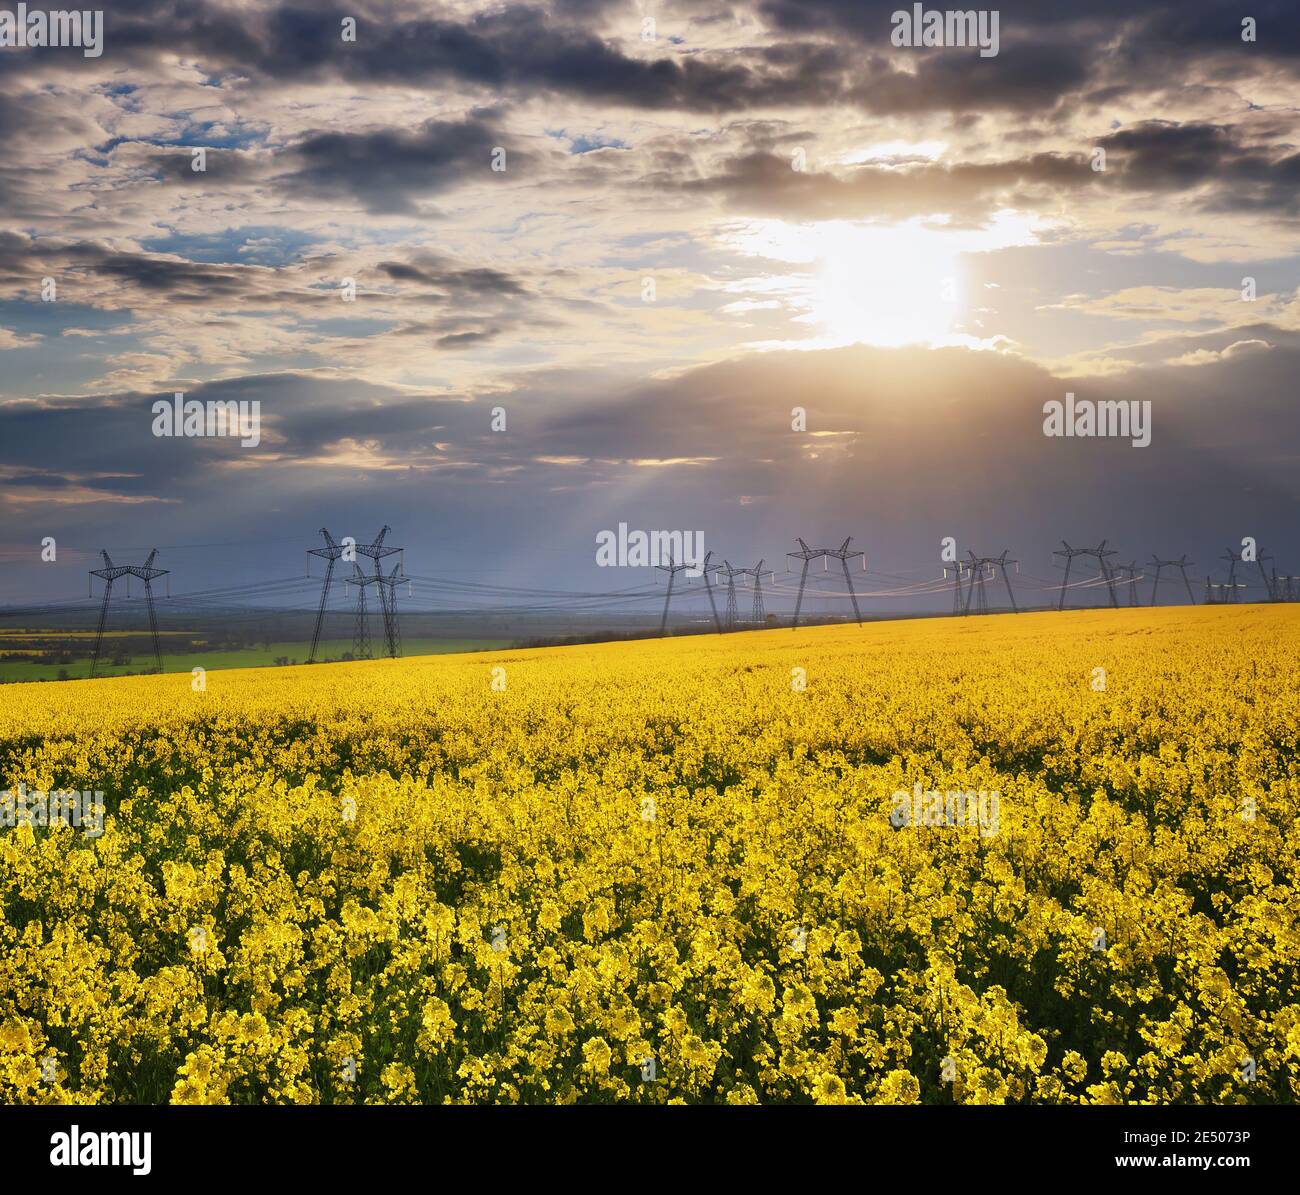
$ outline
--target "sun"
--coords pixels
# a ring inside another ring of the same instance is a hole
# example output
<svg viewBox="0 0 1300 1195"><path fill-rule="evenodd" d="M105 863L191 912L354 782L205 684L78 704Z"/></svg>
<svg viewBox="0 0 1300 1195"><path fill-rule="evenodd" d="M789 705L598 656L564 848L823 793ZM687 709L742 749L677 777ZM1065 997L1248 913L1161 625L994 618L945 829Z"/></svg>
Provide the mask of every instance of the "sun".
<svg viewBox="0 0 1300 1195"><path fill-rule="evenodd" d="M1010 213L1000 213L984 227L954 229L931 217L890 224L838 221L797 224L776 220L751 221L729 230L726 239L742 253L790 264L793 269L757 282L755 288L783 300L795 322L809 326L812 336L783 347L826 348L859 343L885 347L965 343L974 340L961 330L966 310L967 270L963 255L1032 242L1034 236L1029 224Z"/></svg>
<svg viewBox="0 0 1300 1195"><path fill-rule="evenodd" d="M913 223L885 227L836 222L818 228L819 259L809 297L809 322L816 324L825 342L835 346L860 342L887 347L940 343L953 332L960 306L960 270L957 250L943 235Z"/></svg>

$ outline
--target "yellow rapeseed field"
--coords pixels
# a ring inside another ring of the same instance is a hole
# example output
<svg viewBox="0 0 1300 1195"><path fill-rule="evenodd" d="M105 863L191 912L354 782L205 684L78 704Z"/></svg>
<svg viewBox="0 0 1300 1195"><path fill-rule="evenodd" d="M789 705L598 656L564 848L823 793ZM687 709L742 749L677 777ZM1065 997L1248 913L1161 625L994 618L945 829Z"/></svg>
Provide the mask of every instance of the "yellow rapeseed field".
<svg viewBox="0 0 1300 1195"><path fill-rule="evenodd" d="M185 675L0 687L0 786L13 792L102 791L104 824L0 826L0 1102L1233 1102L1295 1102L1300 1092L1300 826L1300 639L1294 606L1139 610L946 619L351 664L209 673L201 690Z"/></svg>

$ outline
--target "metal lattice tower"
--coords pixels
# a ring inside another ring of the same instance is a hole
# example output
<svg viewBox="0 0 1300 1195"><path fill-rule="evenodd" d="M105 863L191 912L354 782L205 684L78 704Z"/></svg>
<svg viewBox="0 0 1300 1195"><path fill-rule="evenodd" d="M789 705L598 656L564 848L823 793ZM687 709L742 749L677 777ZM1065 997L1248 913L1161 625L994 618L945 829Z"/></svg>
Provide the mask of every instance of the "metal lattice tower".
<svg viewBox="0 0 1300 1195"><path fill-rule="evenodd" d="M1256 562L1267 597L1270 602L1275 600L1274 586L1269 574L1264 565L1266 560L1273 560L1272 556L1260 551L1256 557Z"/></svg>
<svg viewBox="0 0 1300 1195"><path fill-rule="evenodd" d="M1140 577L1135 559L1127 565L1116 565L1116 572L1122 575L1128 588L1129 606L1139 606L1138 590L1137 588Z"/></svg>
<svg viewBox="0 0 1300 1195"><path fill-rule="evenodd" d="M1211 577L1206 575L1206 593L1205 600L1207 604L1237 603L1239 591L1247 588L1244 582L1232 582L1218 583L1212 582Z"/></svg>
<svg viewBox="0 0 1300 1195"><path fill-rule="evenodd" d="M952 565L954 572L953 607L952 615L959 615L964 613L965 602L963 597L962 582L964 564L959 561L953 561ZM944 573L946 579L948 570L945 564Z"/></svg>
<svg viewBox="0 0 1300 1195"><path fill-rule="evenodd" d="M857 622L861 624L861 617L847 562L851 558L862 557L864 569L866 564L865 555L862 551L850 551L848 546L852 539L850 535L838 549L826 548L811 549L801 538L796 537L800 547L798 551L787 552L787 556L802 560L802 567L798 595L791 629L797 629L804 594L809 562L818 558L823 559L824 571L828 571L828 559L833 558L840 560Z"/></svg>
<svg viewBox="0 0 1300 1195"><path fill-rule="evenodd" d="M1236 602L1240 590L1245 588L1245 584L1237 582L1236 567L1238 563L1247 564L1253 562L1244 560L1244 554L1229 548L1222 558L1229 562L1227 585L1231 592L1231 601ZM1273 600L1274 589L1267 571L1264 566L1264 561L1274 559L1262 551L1257 551L1254 562L1257 566L1268 600Z"/></svg>
<svg viewBox="0 0 1300 1195"><path fill-rule="evenodd" d="M384 589L385 582L380 563L382 559L404 551L398 547L386 545L384 541L391 528L386 524L371 544L355 546L356 554L372 559L374 568L373 575L366 577L367 584L378 585L386 644L391 648L396 639L396 633L393 626L394 613L389 601L390 595ZM355 575L349 581L358 585L358 598L357 621L354 633L354 654L359 658L370 658L370 640L368 626L366 622L366 585L359 584ZM365 576L358 565L355 573ZM358 649L364 648L365 655L358 654Z"/></svg>
<svg viewBox="0 0 1300 1195"><path fill-rule="evenodd" d="M1115 549L1107 550L1105 546L1107 541L1103 539L1097 548L1072 548L1067 541L1062 540L1064 550L1055 550L1053 554L1066 557L1065 576L1062 585L1058 610L1063 610L1069 582L1069 576L1073 559L1077 556L1092 556L1098 560L1100 571L1107 584L1111 605L1118 609L1118 599L1115 588L1114 578L1107 563L1107 557L1117 554Z"/></svg>
<svg viewBox="0 0 1300 1195"><path fill-rule="evenodd" d="M134 576L143 579L151 636L157 671L162 674L162 667L159 634L151 582L158 577L169 575L169 571L152 568L158 549L153 549L142 566L114 566L106 550L101 551L105 567L99 570L91 570L91 576L99 577L105 582L103 601L101 607L91 668L91 678L96 675L114 580L124 577Z"/></svg>
<svg viewBox="0 0 1300 1195"><path fill-rule="evenodd" d="M1018 613L1018 607L1006 567L1009 563L1018 566L1018 560L1007 560L1008 550L1004 550L999 557L977 557L972 551L968 551L969 560L966 565L970 576L969 585L962 613L969 614L978 574L979 586L979 614L989 614L989 608L985 581L993 579L1000 569L1008 595L1012 611ZM984 573L986 569L990 570L989 574Z"/></svg>
<svg viewBox="0 0 1300 1195"><path fill-rule="evenodd" d="M668 572L668 582L660 630L660 638L665 636L670 603L674 585L675 577L677 573L693 567L689 562L674 564L670 553L667 565L655 565L656 569Z"/></svg>
<svg viewBox="0 0 1300 1195"><path fill-rule="evenodd" d="M385 605L386 613L385 625L386 631L386 644L390 658L398 658L402 655L400 627L396 606L396 592L399 585L410 582L411 578L405 574L400 560L388 575L381 578L378 584L382 601Z"/></svg>
<svg viewBox="0 0 1300 1195"><path fill-rule="evenodd" d="M353 640L353 659L372 659L366 592L369 586L376 584L376 578L363 572L357 563L353 562L354 575L345 579L347 583L357 586L357 603L355 616Z"/></svg>
<svg viewBox="0 0 1300 1195"><path fill-rule="evenodd" d="M762 625L766 618L761 585L761 574L764 561L760 560L757 565L751 568L733 568L724 560L725 572L728 577L729 586L728 597L728 616L732 626L738 619L735 594L735 577L750 576L754 579L750 624Z"/></svg>
<svg viewBox="0 0 1300 1195"><path fill-rule="evenodd" d="M724 559L723 567L718 571L727 578L727 601L726 620L728 632L734 630L739 620L736 595L735 578L746 571L742 569L735 569Z"/></svg>
<svg viewBox="0 0 1300 1195"><path fill-rule="evenodd" d="M710 563L714 552L710 551L704 556L703 567L703 578L708 597L716 632L720 634L722 629L713 592L710 574Z"/></svg>
<svg viewBox="0 0 1300 1195"><path fill-rule="evenodd" d="M865 552L857 550L850 551L849 546L852 536L846 538L842 545L837 549L829 549L825 551L826 558L834 558L840 560L856 621L861 626L861 616L848 565L848 559L860 557L863 561L864 571L866 566Z"/></svg>
<svg viewBox="0 0 1300 1195"><path fill-rule="evenodd" d="M309 549L308 553L325 559L327 563L321 598L314 630L308 663L314 663L321 635L335 563L344 553L344 549L336 543L326 528L322 527L319 532L326 540L326 547Z"/></svg>
<svg viewBox="0 0 1300 1195"><path fill-rule="evenodd" d="M1235 602L1237 598L1236 565L1243 562L1242 553L1229 548L1225 553L1223 558L1229 562L1227 587L1231 590L1231 596L1228 600Z"/></svg>
<svg viewBox="0 0 1300 1195"><path fill-rule="evenodd" d="M1151 600L1151 605L1156 605L1156 597L1162 569L1166 567L1176 568L1180 570L1191 604L1196 605L1196 600L1187 573L1187 569L1194 566L1194 562L1189 561L1185 553L1178 559L1162 559L1153 555L1150 564L1155 567Z"/></svg>
<svg viewBox="0 0 1300 1195"><path fill-rule="evenodd" d="M751 620L753 624L760 626L764 624L766 616L761 585L761 572L763 563L761 559L752 574L754 578L754 592Z"/></svg>

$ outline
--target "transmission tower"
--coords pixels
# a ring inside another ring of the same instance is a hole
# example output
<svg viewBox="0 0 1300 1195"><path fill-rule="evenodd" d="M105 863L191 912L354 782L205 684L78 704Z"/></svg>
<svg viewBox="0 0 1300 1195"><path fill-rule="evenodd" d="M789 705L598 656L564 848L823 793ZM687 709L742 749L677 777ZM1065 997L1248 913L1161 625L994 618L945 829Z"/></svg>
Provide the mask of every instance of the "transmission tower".
<svg viewBox="0 0 1300 1195"><path fill-rule="evenodd" d="M1178 568L1182 575L1191 604L1196 605L1196 600L1187 573L1187 569L1194 566L1194 562L1188 561L1186 554L1178 559L1163 559L1153 556L1150 563L1156 570L1153 582L1151 605L1155 606L1161 572L1164 567Z"/></svg>
<svg viewBox="0 0 1300 1195"><path fill-rule="evenodd" d="M962 581L964 565L959 561L953 561L952 566L954 571L953 606L953 615L959 615L964 613L965 603L963 598ZM945 564L944 571L945 580L949 569Z"/></svg>
<svg viewBox="0 0 1300 1195"><path fill-rule="evenodd" d="M1227 586L1230 591L1229 601L1236 602L1237 598L1236 565L1244 561L1241 553L1230 548L1225 551L1224 558L1229 562Z"/></svg>
<svg viewBox="0 0 1300 1195"><path fill-rule="evenodd" d="M1116 572L1123 575L1124 581L1128 588L1129 606L1137 606L1139 601L1137 588L1139 576L1135 559L1127 565L1116 565Z"/></svg>
<svg viewBox="0 0 1300 1195"><path fill-rule="evenodd" d="M1004 550L1000 557L977 557L972 551L968 551L969 560L966 566L970 576L968 591L962 613L969 614L978 574L979 582L979 613L984 614L990 613L985 582L994 578L1000 569L1008 595L1012 611L1018 613L1018 607L1006 567L1008 563L1018 566L1018 561L1007 559L1008 550ZM988 574L984 574L986 569L990 570Z"/></svg>
<svg viewBox="0 0 1300 1195"><path fill-rule="evenodd" d="M721 633L721 624L718 614L712 587L710 563L714 552L710 551L704 556L703 567L703 577L715 626L715 632Z"/></svg>
<svg viewBox="0 0 1300 1195"><path fill-rule="evenodd" d="M1244 583L1238 583L1236 575L1236 566L1240 563L1248 563L1242 553L1229 548L1222 558L1229 562L1227 586L1231 594L1230 601L1237 602L1239 590L1246 588ZM1253 561L1257 566L1268 599L1273 601L1273 588L1269 575L1264 566L1264 562L1273 558L1260 550Z"/></svg>
<svg viewBox="0 0 1300 1195"><path fill-rule="evenodd" d="M850 551L848 547L852 537L847 537L839 549L827 549L825 553L826 557L838 559L841 563L846 584L854 612L856 622L861 626L861 617L853 584L848 566L848 559L862 557L864 570L866 565L865 553L857 550Z"/></svg>
<svg viewBox="0 0 1300 1195"><path fill-rule="evenodd" d="M732 569L728 562L724 561L731 588L729 590L729 617L735 612L734 578L740 576L750 576L754 578L754 590L750 622L754 624L762 625L766 618L761 585L761 574L764 561L760 560L756 566L746 569Z"/></svg>
<svg viewBox="0 0 1300 1195"><path fill-rule="evenodd" d="M321 528L319 533L323 536L326 542L326 547L309 549L308 553L325 559L327 563L321 598L314 630L308 663L314 663L322 630L335 563L344 553L344 549L338 546L326 528Z"/></svg>
<svg viewBox="0 0 1300 1195"><path fill-rule="evenodd" d="M753 573L754 581L754 593L752 609L752 623L760 626L765 623L765 610L761 585L761 571L763 562L761 559Z"/></svg>
<svg viewBox="0 0 1300 1195"><path fill-rule="evenodd" d="M668 583L663 614L661 621L660 638L665 635L670 602L673 590L675 577L677 573L693 567L689 562L674 564L670 553L667 565L656 565L656 569L668 572Z"/></svg>
<svg viewBox="0 0 1300 1195"><path fill-rule="evenodd" d="M354 626L353 643L353 659L371 659L371 651L366 592L369 586L376 583L375 578L364 573L354 560L353 565L353 576L346 578L346 583L357 586L357 602Z"/></svg>
<svg viewBox="0 0 1300 1195"><path fill-rule="evenodd" d="M798 595L791 629L797 629L802 604L809 564L813 560L819 558L823 559L824 571L828 571L828 559L833 558L840 560L857 622L861 624L861 618L847 562L851 558L862 557L864 569L866 564L865 555L862 551L850 551L848 547L852 537L847 537L839 549L827 548L810 548L802 539L797 537L800 547L798 551L787 552L787 556L802 560L802 567Z"/></svg>
<svg viewBox="0 0 1300 1195"><path fill-rule="evenodd" d="M1256 557L1256 563L1269 602L1275 600L1274 589L1269 573L1264 566L1265 560L1273 560L1272 556L1260 551Z"/></svg>
<svg viewBox="0 0 1300 1195"><path fill-rule="evenodd" d="M1107 563L1107 557L1117 554L1115 549L1106 550L1104 538L1097 548L1072 548L1067 541L1062 540L1064 550L1055 550L1053 554L1066 557L1065 576L1062 585L1058 610L1063 610L1068 587L1070 572L1073 558L1077 556L1092 556L1098 560L1100 571L1107 584L1111 605L1118 609L1118 600L1114 583L1114 578Z"/></svg>
<svg viewBox="0 0 1300 1195"><path fill-rule="evenodd" d="M372 544L355 546L356 554L370 558L373 562L373 575L367 578L367 583L378 585L386 643L391 647L396 642L397 634L393 626L394 613L384 586L386 582L379 562L386 557L403 552L402 548L386 545L384 541L391 528L385 524ZM354 576L350 581L358 584L358 601L357 624L354 634L354 654L359 658L369 658L370 647L368 627L366 623L366 586L359 584ZM366 655L358 655L355 649L363 645ZM358 565L355 572L362 573Z"/></svg>
<svg viewBox="0 0 1300 1195"><path fill-rule="evenodd" d="M102 579L105 584L91 668L91 677L95 677L100 656L113 584L118 578L134 576L143 580L153 649L158 673L162 674L162 667L159 634L151 582L158 577L168 575L169 571L152 568L153 562L157 555L157 548L150 552L143 566L114 566L106 550L101 551L105 567L99 570L91 570L91 575Z"/></svg>
<svg viewBox="0 0 1300 1195"><path fill-rule="evenodd" d="M397 588L400 584L409 583L411 578L405 574L400 560L387 576L380 578L378 586L386 612L385 624L387 649L390 658L398 658L402 655L401 646L400 624L397 616L396 601Z"/></svg>
<svg viewBox="0 0 1300 1195"><path fill-rule="evenodd" d="M726 621L728 631L734 631L739 620L736 595L735 577L746 574L746 570L734 568L724 558L723 567L719 570L727 579L727 602Z"/></svg>

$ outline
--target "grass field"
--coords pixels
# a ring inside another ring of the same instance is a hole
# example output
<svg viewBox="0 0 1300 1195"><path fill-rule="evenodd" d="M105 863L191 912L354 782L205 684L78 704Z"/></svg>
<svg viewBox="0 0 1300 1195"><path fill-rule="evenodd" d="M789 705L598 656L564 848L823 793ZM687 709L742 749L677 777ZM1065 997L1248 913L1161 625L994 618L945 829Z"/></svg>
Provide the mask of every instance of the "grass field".
<svg viewBox="0 0 1300 1195"><path fill-rule="evenodd" d="M280 642L228 651L168 651L166 633L162 639L164 673L188 673L195 667L210 669L253 668L271 666L281 657L303 664L311 646L303 641ZM27 682L59 679L59 672L66 672L68 679L88 679L90 674L89 635L83 635L77 642L87 655L64 665L39 664L15 660L0 660L0 683ZM415 656L493 650L509 646L509 640L413 638L403 642L403 654ZM98 669L99 676L129 675L152 671L155 666L150 650L131 650L130 663L118 665L111 663L112 641L106 634L107 649ZM352 641L323 641L318 652L321 658L337 659L352 649ZM17 651L12 639L0 638L0 650ZM373 650L383 650L380 643Z"/></svg>
<svg viewBox="0 0 1300 1195"><path fill-rule="evenodd" d="M831 627L207 675L205 692L181 675L7 687L0 692L0 777L8 788L101 790L107 810L102 836L69 826L0 828L0 1102L1045 1102L1295 1102L1300 1092L1300 785L1297 608L1247 606L1075 612Z"/></svg>

